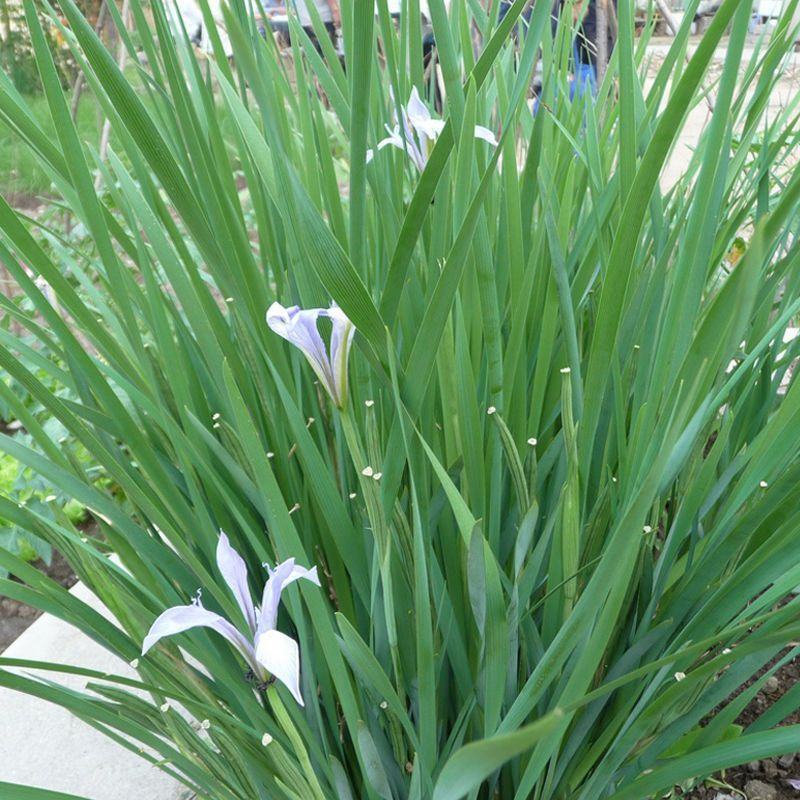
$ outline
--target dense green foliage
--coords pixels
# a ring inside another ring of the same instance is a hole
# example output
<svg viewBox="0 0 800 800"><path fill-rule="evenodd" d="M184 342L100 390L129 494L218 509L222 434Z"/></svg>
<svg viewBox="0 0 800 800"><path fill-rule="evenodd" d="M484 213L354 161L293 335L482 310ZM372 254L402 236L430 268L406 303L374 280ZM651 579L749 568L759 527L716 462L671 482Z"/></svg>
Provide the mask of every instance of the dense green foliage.
<svg viewBox="0 0 800 800"><path fill-rule="evenodd" d="M772 35L746 44L750 3L724 0L704 38L688 46L692 7L661 65L647 73L647 33L634 41L632 3L619 3L620 40L597 98L568 99L570 26L551 36L548 3L535 5L530 27L511 36L524 0L500 24L476 2L431 1L447 120L420 173L403 151L388 146L367 159L415 85L432 102L422 62L417 0L408 0L399 31L381 0L343 2L345 69L323 35L321 56L298 28L295 67L257 32L240 3L224 11L235 58L204 59L171 33L162 3L131 6L141 55L127 37L136 74L123 74L72 0L61 0L65 36L113 128L106 160L78 136L31 2L25 5L53 128L36 119L8 80L0 80L0 117L29 149L88 238L55 254L41 227L0 201L0 259L32 302L33 311L0 300L36 341L29 343L0 329L0 368L69 432L60 442L0 383L34 444L0 434L0 448L94 512L103 536L86 542L64 517L53 519L0 497L0 515L58 547L121 623L116 626L2 549L0 563L22 581L0 580L0 591L59 614L137 668L138 678L92 674L85 695L61 689L0 657L0 684L48 698L138 750L211 800L270 798L644 798L731 764L800 748L798 727L770 728L798 706L794 690L745 731L732 723L775 666L734 699L727 698L800 635L793 589L800 584L800 382L791 375L800 341L782 342L800 307L797 97L782 111L768 105L793 41L794 0ZM139 656L153 618L204 589L203 602L243 627L245 622L214 561L220 528L246 558L255 597L271 563L291 557L320 569L322 589L301 581L286 590L278 627L301 643L303 708L278 683L258 689L234 649L212 631L195 630ZM275 299L309 308L336 302L358 329L350 360L348 405L337 410L301 353L266 327L264 313ZM659 179L692 108L709 97L715 110L675 186ZM528 90L537 60L542 66L543 94L535 107ZM712 78L708 69L724 36L724 63ZM475 136L476 124L495 132L497 147ZM22 263L49 284L55 307Z"/></svg>

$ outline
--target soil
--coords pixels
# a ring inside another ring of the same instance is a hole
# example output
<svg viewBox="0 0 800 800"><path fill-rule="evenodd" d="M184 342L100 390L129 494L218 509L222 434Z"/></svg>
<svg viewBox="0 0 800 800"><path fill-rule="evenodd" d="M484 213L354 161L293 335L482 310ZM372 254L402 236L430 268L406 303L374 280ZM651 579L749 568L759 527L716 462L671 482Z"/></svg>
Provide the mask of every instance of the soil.
<svg viewBox="0 0 800 800"><path fill-rule="evenodd" d="M30 606L7 597L0 596L0 654L25 630L40 616L42 612ZM54 551L50 566L41 561L36 561L33 565L45 572L48 576L66 588L71 587L77 580L73 571L62 555Z"/></svg>
<svg viewBox="0 0 800 800"><path fill-rule="evenodd" d="M9 191L5 193L5 199L11 206L17 210L25 213L36 212L46 205L49 198L44 195L21 192Z"/></svg>
<svg viewBox="0 0 800 800"><path fill-rule="evenodd" d="M752 762L725 770L682 796L690 800L760 800L795 800L800 797L800 789L793 788L793 782L800 788L800 754L789 754L782 756ZM800 680L800 656L782 666L746 707L736 722L745 728L753 722L777 700ZM800 709L781 722L780 727L800 723ZM735 694L742 691L770 668L769 664Z"/></svg>

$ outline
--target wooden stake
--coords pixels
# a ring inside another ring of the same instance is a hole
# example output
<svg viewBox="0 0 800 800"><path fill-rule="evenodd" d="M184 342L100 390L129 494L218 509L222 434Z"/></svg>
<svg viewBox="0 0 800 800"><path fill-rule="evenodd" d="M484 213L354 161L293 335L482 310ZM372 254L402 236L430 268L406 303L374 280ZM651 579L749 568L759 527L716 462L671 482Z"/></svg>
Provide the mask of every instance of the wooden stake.
<svg viewBox="0 0 800 800"><path fill-rule="evenodd" d="M103 125L99 148L99 157L100 161L104 161L107 153L111 127L110 119L106 118ZM124 71L127 60L127 50L122 36L119 37L117 62L120 71ZM121 18L123 26L127 27L130 8L130 0L124 0L121 14ZM99 191L102 181L102 174L99 169L95 181L95 190Z"/></svg>
<svg viewBox="0 0 800 800"><path fill-rule="evenodd" d="M608 9L607 4L608 0L595 0L596 4L596 62L597 80L598 86L601 84L608 64Z"/></svg>

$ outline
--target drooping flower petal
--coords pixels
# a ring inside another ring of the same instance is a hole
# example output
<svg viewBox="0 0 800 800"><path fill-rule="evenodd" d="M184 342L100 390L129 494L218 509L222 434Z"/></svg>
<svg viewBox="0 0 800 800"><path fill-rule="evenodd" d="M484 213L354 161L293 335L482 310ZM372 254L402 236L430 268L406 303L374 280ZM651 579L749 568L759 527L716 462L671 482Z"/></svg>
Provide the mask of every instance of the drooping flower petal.
<svg viewBox="0 0 800 800"><path fill-rule="evenodd" d="M321 585L318 575L318 570L316 566L312 567L311 569L307 569L298 565L295 565L287 578L283 581L283 588L284 588L293 582L299 579L306 579L318 586L322 586Z"/></svg>
<svg viewBox="0 0 800 800"><path fill-rule="evenodd" d="M386 126L389 133L389 136L378 142L376 149L379 151L388 146L393 146L401 150L405 150L404 142L399 132L399 127L395 127L394 131ZM374 157L375 152L372 148L367 150L366 159L368 164Z"/></svg>
<svg viewBox="0 0 800 800"><path fill-rule="evenodd" d="M492 131L485 127L477 125L475 128L475 137L483 140L495 147L497 147L498 143L496 138Z"/></svg>
<svg viewBox="0 0 800 800"><path fill-rule="evenodd" d="M392 129L387 128L390 135L377 143L377 150L380 150L387 146L392 146L406 153L414 165L420 172L424 170L427 160L419 146L413 134L409 125L404 125L404 132L401 136L399 125ZM375 152L371 149L367 151L367 162L371 161L374 157Z"/></svg>
<svg viewBox="0 0 800 800"><path fill-rule="evenodd" d="M317 322L324 309L301 309L297 306L286 308L275 301L267 311L266 319L269 327L276 333L300 349L329 393L333 395L334 385L330 365L323 340L317 328Z"/></svg>
<svg viewBox="0 0 800 800"><path fill-rule="evenodd" d="M330 346L330 360L336 393L337 403L340 408L344 408L347 402L348 374L348 364L349 354L355 332L355 326L338 306L334 305L327 311L327 316L331 319L332 327Z"/></svg>
<svg viewBox="0 0 800 800"><path fill-rule="evenodd" d="M299 646L295 640L283 633L276 630L267 630L258 637L256 648L256 658L260 665L287 687L297 702L303 707L304 704L300 690L300 677Z"/></svg>
<svg viewBox="0 0 800 800"><path fill-rule="evenodd" d="M217 563L219 570L229 587L243 613L251 633L255 633L257 625L256 612L248 584L248 576L246 564L240 555L232 547L228 537L224 532L220 532L216 554Z"/></svg>
<svg viewBox="0 0 800 800"><path fill-rule="evenodd" d="M261 634L276 627L278 614L278 609L282 592L289 584L301 578L306 579L320 586L316 567L309 569L297 566L293 557L276 566L270 573L264 588L259 624L257 634Z"/></svg>
<svg viewBox="0 0 800 800"><path fill-rule="evenodd" d="M154 622L143 642L142 655L146 654L162 638L184 632L196 627L205 627L216 631L236 647L252 669L257 670L258 665L252 644L227 620L197 603L189 605L172 607L163 612Z"/></svg>

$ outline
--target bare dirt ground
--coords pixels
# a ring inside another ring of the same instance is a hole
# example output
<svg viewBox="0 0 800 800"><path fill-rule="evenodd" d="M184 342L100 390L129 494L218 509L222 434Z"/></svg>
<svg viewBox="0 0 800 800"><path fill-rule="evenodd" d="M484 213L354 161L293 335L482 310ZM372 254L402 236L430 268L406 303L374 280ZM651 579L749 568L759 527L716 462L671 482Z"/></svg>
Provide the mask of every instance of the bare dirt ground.
<svg viewBox="0 0 800 800"><path fill-rule="evenodd" d="M723 771L684 795L677 791L675 796L695 800L795 800L800 797L800 754L790 753L779 757L755 761ZM745 728L752 723L800 680L800 659L794 659L779 669L774 676L768 679L764 686L735 722ZM800 723L800 710L797 710L779 724L783 726ZM758 675L762 674L770 667L766 667Z"/></svg>
<svg viewBox="0 0 800 800"><path fill-rule="evenodd" d="M691 109L677 144L662 175L661 184L663 189L669 188L680 178L687 162L711 118L711 110L707 102L701 101ZM785 72L780 78L771 96L769 118L772 119L794 99L800 90L800 52L795 52L790 59ZM660 38L654 40L648 48L649 67L648 72L649 80L653 79L664 60L670 45L670 38ZM713 81L720 75L727 49L726 38L717 50L707 76L706 85L713 85ZM752 37L743 54L743 64L747 64L753 53L756 39ZM689 46L689 56L693 51L694 45Z"/></svg>

